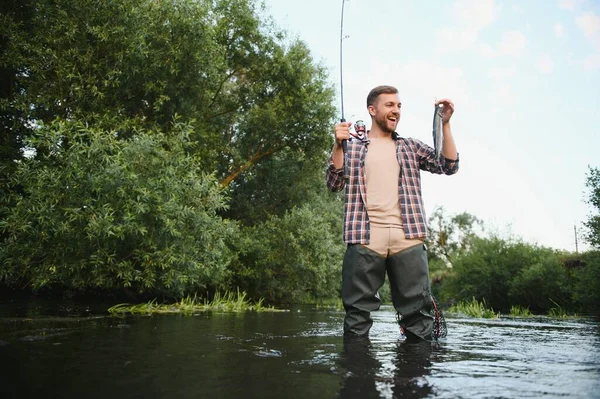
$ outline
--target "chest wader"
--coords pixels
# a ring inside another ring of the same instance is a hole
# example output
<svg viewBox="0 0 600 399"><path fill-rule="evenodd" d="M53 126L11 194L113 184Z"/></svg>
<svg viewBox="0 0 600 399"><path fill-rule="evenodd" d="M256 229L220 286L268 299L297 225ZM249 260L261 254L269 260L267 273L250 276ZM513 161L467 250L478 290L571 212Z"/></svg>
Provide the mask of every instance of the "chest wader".
<svg viewBox="0 0 600 399"><path fill-rule="evenodd" d="M385 257L359 244L349 244L343 260L342 279L342 300L346 313L344 323L344 334L367 335L373 323L370 312L378 310L381 303L378 291L384 283L386 271L390 282L393 306L398 313L399 324L406 333L407 337L415 336L428 341L433 340L432 333L435 318L429 314L432 309L432 299L428 271L427 253L424 244L416 245L394 254Z"/></svg>

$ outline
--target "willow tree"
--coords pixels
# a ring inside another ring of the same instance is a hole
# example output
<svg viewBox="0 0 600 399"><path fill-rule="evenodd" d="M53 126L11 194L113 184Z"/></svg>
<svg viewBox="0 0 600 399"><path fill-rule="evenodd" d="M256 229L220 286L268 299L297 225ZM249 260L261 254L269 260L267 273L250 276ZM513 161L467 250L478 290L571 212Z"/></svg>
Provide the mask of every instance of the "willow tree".
<svg viewBox="0 0 600 399"><path fill-rule="evenodd" d="M284 205L276 209L266 208L263 213L282 213L307 199L298 192L308 186L292 184L296 180L320 180L324 158L331 143L330 124L333 120L333 92L327 83L326 71L314 61L304 43L287 38L265 15L260 5L252 0L123 0L107 1L85 0L9 0L3 4L0 28L1 114L3 141L11 144L0 168L11 180L2 182L3 195L1 207L3 239L12 239L11 245L4 245L3 257L15 266L5 277L25 276L32 279L32 273L89 259L97 247L70 253L68 261L48 250L86 239L89 218L71 224L72 210L87 204L90 197L95 199L94 207L108 206L124 221L127 201L138 203L135 225L142 231L152 231L165 209L155 204L169 197L169 189L183 194L175 199L181 207L190 194L176 181L186 174L175 165L187 165L201 181L214 181L220 192L199 191L198 212L207 212L207 234L212 234L226 208L231 208L228 217L241 220L244 213L257 211L251 206L240 209L212 199L210 208L203 201L217 195L224 201L235 197L235 203L268 204L273 191L249 190L256 181L279 181L288 192ZM41 229L38 216L24 208L41 209L41 203L55 206L45 217L71 231L46 237L45 250L40 250L31 226ZM117 179L115 185L94 186L106 180L109 167L143 177L137 190L154 190L151 207L127 179ZM126 258L126 242L141 242L124 233L118 239L96 240L96 246L107 248L106 259ZM119 154L126 151L133 160L149 156L135 139L139 138L158 147L144 170L125 170ZM183 274L156 281L150 272L147 279L136 280L141 291L163 282L162 288L189 287L188 281L200 281ZM52 175L69 188L69 201L59 203L51 202L57 191L42 189ZM80 280L68 280L75 286L105 284L81 271ZM211 248L187 230L185 244ZM73 176L80 176L84 169L87 181L74 190ZM142 259L132 263L133 276L144 268ZM182 140L182 125L186 127L185 143L176 148L171 140ZM86 165L84 156L93 149L98 153ZM178 245L175 234L160 245ZM22 158L23 145L29 146L31 158ZM156 247L139 244L140 249L150 254ZM201 282L208 284L217 274L208 273ZM215 231L215 243L227 239ZM38 257L27 259L28 246ZM119 267L112 272L124 283ZM156 184L155 179L167 179L169 184ZM122 194L111 197L107 187ZM44 285L48 279L39 277L37 285ZM172 160L162 150L170 148ZM301 176L294 176L294 170L304 171ZM170 215L181 221L182 215Z"/></svg>
<svg viewBox="0 0 600 399"><path fill-rule="evenodd" d="M193 121L194 132L192 139L200 143L198 151L205 169L218 171L222 185L226 186L248 169L284 149L316 154L329 144L327 131L333 115L333 92L327 84L325 71L313 61L307 48L301 41L287 39L264 14L263 10L252 0L179 0L173 1L123 0L104 2L89 0L42 1L12 0L13 8L4 15L2 67L9 73L5 79L11 94L2 104L3 115L22 115L19 125L34 128L31 122L50 121L57 118L97 121L99 116L111 115L118 119L127 118L144 127L157 126L168 133L173 115L178 114L185 121Z"/></svg>

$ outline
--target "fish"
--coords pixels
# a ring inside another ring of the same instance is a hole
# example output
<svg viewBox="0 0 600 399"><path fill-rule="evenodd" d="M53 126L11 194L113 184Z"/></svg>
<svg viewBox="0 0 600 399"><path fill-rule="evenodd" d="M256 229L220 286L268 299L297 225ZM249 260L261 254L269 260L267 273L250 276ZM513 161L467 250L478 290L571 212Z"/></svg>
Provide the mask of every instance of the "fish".
<svg viewBox="0 0 600 399"><path fill-rule="evenodd" d="M434 115L433 120L433 132L432 130L436 160L440 159L443 147L443 141L442 118L442 113L443 105L435 105Z"/></svg>

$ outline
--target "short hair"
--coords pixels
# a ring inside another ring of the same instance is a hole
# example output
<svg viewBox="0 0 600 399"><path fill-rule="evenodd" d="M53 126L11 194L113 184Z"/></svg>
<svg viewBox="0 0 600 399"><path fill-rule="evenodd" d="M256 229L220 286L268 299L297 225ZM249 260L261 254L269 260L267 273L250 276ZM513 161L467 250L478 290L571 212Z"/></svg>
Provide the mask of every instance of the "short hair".
<svg viewBox="0 0 600 399"><path fill-rule="evenodd" d="M367 107L374 104L378 97L382 94L398 94L398 89L393 86L385 85L381 85L376 87L371 90L367 97Z"/></svg>

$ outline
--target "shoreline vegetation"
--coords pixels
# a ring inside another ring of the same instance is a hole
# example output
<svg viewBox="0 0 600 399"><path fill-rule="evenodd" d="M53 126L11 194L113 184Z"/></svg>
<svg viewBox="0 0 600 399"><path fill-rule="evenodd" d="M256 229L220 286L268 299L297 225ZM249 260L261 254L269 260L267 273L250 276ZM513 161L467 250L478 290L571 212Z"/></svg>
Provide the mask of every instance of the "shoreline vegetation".
<svg viewBox="0 0 600 399"><path fill-rule="evenodd" d="M212 300L205 299L201 300L196 295L183 298L179 301L171 304L159 304L156 299L150 301L146 303L136 304L123 303L112 306L107 311L112 315L135 314L147 315L154 314L181 314L190 315L194 313L210 311L228 313L235 313L252 311L259 312L284 312L287 310L277 309L271 306L264 306L263 299L253 302L248 299L246 293L238 291L235 293L229 291L222 293L216 292Z"/></svg>
<svg viewBox="0 0 600 399"><path fill-rule="evenodd" d="M106 311L113 316L130 314L135 315L177 314L190 315L203 312L238 313L247 312L288 312L289 310L264 305L263 298L255 302L248 299L246 292L235 292L227 291L223 293L216 292L212 300L201 299L196 296L187 296L174 303L158 303L156 299L143 303L137 304L123 303L112 306ZM551 318L568 319L581 317L576 313L570 314L558 304L550 299L556 306L543 315L532 313L528 307L512 306L508 314L504 314L489 307L484 299L479 301L473 297L470 301L461 301L444 310L450 316L458 316L470 318L498 319L502 317L525 318L534 318L542 316ZM309 305L315 305L315 310L338 310L343 311L342 299L332 300L307 303Z"/></svg>
<svg viewBox="0 0 600 399"><path fill-rule="evenodd" d="M576 313L569 313L557 303L551 299L549 300L554 303L555 307L551 308L545 315L533 314L528 307L523 307L518 305L512 306L508 314L503 314L487 306L485 299L479 303L474 297L469 301L461 301L447 309L446 313L453 315L458 315L476 318L497 319L501 317L528 318L533 318L543 316L553 318L567 319L581 317Z"/></svg>

